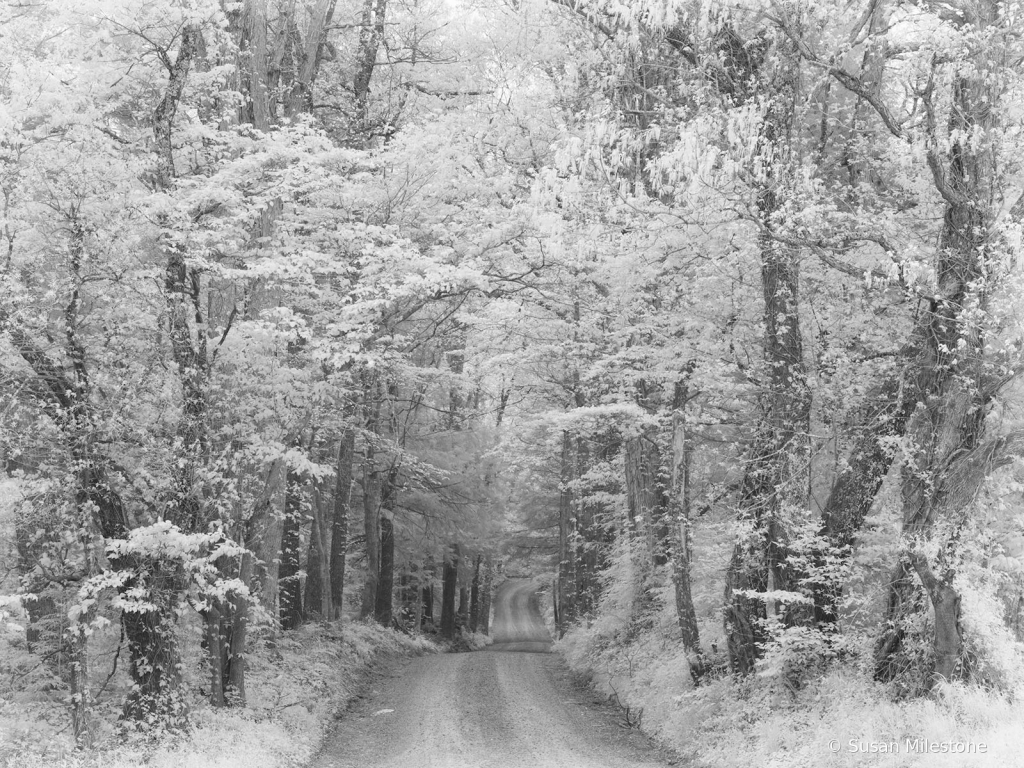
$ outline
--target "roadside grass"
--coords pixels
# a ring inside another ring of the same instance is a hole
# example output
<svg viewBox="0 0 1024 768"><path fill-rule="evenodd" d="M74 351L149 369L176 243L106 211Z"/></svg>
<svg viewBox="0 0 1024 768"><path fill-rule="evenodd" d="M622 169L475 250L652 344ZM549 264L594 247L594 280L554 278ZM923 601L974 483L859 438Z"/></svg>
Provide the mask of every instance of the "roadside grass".
<svg viewBox="0 0 1024 768"><path fill-rule="evenodd" d="M135 737L119 740L108 725L98 735L93 751L73 752L63 692L32 686L20 691L7 687L0 702L0 766L7 768L209 768L281 768L304 765L316 751L332 722L356 692L361 674L381 655L430 653L438 650L431 641L365 622L312 624L277 636L273 644L260 643L248 658L246 708L214 709L203 703L201 695L202 673L198 647L185 641L185 664L196 671L188 679L194 701L193 726L186 734L165 735L158 739ZM103 712L112 721L109 702Z"/></svg>
<svg viewBox="0 0 1024 768"><path fill-rule="evenodd" d="M642 729L674 750L695 767L738 768L851 768L892 766L902 768L998 768L1024 766L1024 696L964 685L944 686L931 697L896 701L890 690L856 669L840 667L811 680L796 691L780 685L777 679L755 676L742 680L726 675L694 689L689 673L688 660L681 647L649 636L632 644L627 651L609 646L598 650L570 634L556 646L575 672L589 676L594 688L642 715ZM932 751L922 745L925 741L938 744Z"/></svg>
<svg viewBox="0 0 1024 768"><path fill-rule="evenodd" d="M588 678L596 691L635 713L645 731L675 751L693 768L889 768L1024 768L1024 687L1020 681L1020 648L1009 647L1006 666L1017 675L1003 674L1000 688L958 684L940 687L929 697L898 700L892 689L871 679L871 636L865 633L858 647L852 643L842 664L800 667L799 682L793 685L792 668L769 656L758 673L741 679L720 671L695 688L690 673L690 658L681 645L668 583L653 591L650 609L641 615L629 609L636 595L628 589L608 590L600 611L587 625L574 628L555 646L573 671ZM701 633L722 648L720 622L704 621ZM922 742L937 742L939 751L929 751Z"/></svg>

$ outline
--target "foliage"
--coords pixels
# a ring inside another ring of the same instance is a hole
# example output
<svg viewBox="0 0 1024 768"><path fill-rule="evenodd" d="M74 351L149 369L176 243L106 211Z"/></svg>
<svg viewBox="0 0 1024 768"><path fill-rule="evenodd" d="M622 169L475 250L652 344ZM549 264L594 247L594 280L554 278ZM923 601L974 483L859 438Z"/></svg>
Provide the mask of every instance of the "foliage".
<svg viewBox="0 0 1024 768"><path fill-rule="evenodd" d="M360 611L418 632L445 564L461 556L455 587L485 592L502 568L553 572L550 607L566 656L618 697L642 699L648 725L678 727L684 710L712 726L701 750L739 737L763 745L784 716L756 713L760 704L837 723L858 707L931 692L940 721L967 728L957 677L1007 693L1020 689L1024 572L1019 400L1024 311L1020 3L857 3L847 9L813 0L662 2L215 2L208 0L41 1L0 7L0 544L0 592L19 597L0 606L6 705L50 721L69 715L78 747L107 736L115 721L151 716L113 672L109 690L91 663L125 657L137 689L200 691L241 714L197 711L196 728L256 733L269 656L251 655L250 702L244 703L246 658L262 642L329 660L331 643L302 621ZM343 642L354 656L385 641L362 627ZM329 673L318 663L287 687L320 690ZM854 693L849 708L816 700L846 684ZM895 732L924 718L929 703L912 702ZM488 641L460 626L461 647L479 648Z"/></svg>

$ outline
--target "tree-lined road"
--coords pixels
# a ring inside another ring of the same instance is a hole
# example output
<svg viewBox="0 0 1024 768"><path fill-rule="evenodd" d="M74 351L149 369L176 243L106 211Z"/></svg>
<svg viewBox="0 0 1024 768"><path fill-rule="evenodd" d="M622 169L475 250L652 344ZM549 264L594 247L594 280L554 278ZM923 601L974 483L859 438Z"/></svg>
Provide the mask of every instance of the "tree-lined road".
<svg viewBox="0 0 1024 768"><path fill-rule="evenodd" d="M345 715L311 768L577 768L652 768L665 765L662 753L638 732L619 727L612 712L592 704L592 698L572 684L562 661L550 652L551 640L539 613L534 582L526 580L506 581L496 592L493 628L494 645L481 652L435 655L415 658L374 689L356 710Z"/></svg>

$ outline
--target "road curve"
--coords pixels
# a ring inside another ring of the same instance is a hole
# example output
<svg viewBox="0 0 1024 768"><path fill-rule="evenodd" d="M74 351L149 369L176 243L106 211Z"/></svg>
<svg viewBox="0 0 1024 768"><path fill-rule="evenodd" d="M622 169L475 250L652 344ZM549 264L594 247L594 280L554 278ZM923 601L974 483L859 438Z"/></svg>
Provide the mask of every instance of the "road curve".
<svg viewBox="0 0 1024 768"><path fill-rule="evenodd" d="M497 591L494 597L494 619L491 626L491 634L494 643L486 649L490 652L549 652L552 646L551 637L541 618L536 586L532 581L520 579L505 581Z"/></svg>
<svg viewBox="0 0 1024 768"><path fill-rule="evenodd" d="M666 765L663 753L637 732L619 727L612 712L594 705L587 693L572 685L564 665L556 655L548 653L552 642L539 614L535 583L527 580L509 580L500 587L494 599L493 645L482 652L443 654L415 658L380 680L357 708L345 715L309 768L607 768L653 768Z"/></svg>

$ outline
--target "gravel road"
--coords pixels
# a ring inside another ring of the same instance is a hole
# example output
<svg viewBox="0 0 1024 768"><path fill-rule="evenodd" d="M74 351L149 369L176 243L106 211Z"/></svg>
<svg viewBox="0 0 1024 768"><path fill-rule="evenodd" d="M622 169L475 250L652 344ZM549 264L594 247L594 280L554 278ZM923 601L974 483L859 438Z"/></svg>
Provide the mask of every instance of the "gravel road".
<svg viewBox="0 0 1024 768"><path fill-rule="evenodd" d="M379 673L361 702L344 715L310 768L611 768L653 768L672 764L669 756L635 730L624 728L622 714L595 702L594 694L574 683L563 662L550 651L551 639L540 617L533 581L509 580L500 587L494 599L493 645L483 651L418 657Z"/></svg>

